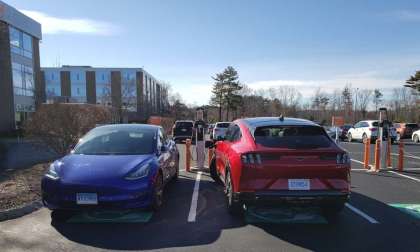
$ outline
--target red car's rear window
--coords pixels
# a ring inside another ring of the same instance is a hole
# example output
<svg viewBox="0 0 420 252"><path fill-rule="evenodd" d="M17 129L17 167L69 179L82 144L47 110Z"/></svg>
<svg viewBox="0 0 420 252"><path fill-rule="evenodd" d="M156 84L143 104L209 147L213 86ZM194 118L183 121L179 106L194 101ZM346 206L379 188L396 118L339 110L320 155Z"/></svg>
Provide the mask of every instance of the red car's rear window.
<svg viewBox="0 0 420 252"><path fill-rule="evenodd" d="M307 149L326 148L331 146L332 140L327 136L325 132L321 127L313 126L269 126L259 127L255 129L254 135L256 143L266 147L275 148L303 149Z"/></svg>

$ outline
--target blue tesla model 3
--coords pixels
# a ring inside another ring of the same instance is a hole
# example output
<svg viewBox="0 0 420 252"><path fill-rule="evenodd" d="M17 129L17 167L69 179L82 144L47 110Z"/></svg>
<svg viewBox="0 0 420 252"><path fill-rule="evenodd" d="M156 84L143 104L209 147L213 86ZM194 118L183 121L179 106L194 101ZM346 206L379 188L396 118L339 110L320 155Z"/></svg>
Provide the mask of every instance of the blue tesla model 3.
<svg viewBox="0 0 420 252"><path fill-rule="evenodd" d="M48 171L42 179L42 197L44 205L53 211L53 217L76 210L97 209L132 209L145 208L157 210L161 207L163 198L163 190L166 183L172 179L177 179L179 172L179 154L175 143L167 138L162 128L158 126L137 124L121 124L96 127L85 135L68 155L52 163Z"/></svg>

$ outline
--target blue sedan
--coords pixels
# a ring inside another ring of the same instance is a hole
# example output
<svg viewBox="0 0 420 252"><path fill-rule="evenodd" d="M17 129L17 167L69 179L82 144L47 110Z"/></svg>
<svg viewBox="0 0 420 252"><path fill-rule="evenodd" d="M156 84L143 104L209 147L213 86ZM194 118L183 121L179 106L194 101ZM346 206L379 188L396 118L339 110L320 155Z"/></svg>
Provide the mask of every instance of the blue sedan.
<svg viewBox="0 0 420 252"><path fill-rule="evenodd" d="M133 209L144 208L158 210L162 205L164 187L169 180L178 178L179 170L179 154L175 143L171 140L167 139L162 128L158 126L135 124L121 124L119 125L109 125L97 127L89 132L82 138L70 154L52 163L48 171L42 179L42 197L44 205L53 211L57 215L70 212L67 210L104 209Z"/></svg>

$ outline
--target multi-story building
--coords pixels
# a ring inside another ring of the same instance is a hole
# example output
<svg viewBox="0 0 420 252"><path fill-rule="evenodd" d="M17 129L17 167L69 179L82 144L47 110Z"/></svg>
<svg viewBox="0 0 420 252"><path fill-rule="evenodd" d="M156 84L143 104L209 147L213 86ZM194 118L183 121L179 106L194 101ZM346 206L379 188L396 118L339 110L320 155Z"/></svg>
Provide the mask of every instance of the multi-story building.
<svg viewBox="0 0 420 252"><path fill-rule="evenodd" d="M100 104L126 111L127 116L126 121L143 121L151 115L160 115L164 110L167 103L167 91L160 82L142 68L96 68L88 66L64 66L58 68L50 67L42 68L41 86L46 91L42 101L47 103L62 102L79 103Z"/></svg>
<svg viewBox="0 0 420 252"><path fill-rule="evenodd" d="M19 127L22 123L35 109L36 96L40 91L40 71L39 42L42 38L41 33L41 25L0 0L0 133L11 131Z"/></svg>

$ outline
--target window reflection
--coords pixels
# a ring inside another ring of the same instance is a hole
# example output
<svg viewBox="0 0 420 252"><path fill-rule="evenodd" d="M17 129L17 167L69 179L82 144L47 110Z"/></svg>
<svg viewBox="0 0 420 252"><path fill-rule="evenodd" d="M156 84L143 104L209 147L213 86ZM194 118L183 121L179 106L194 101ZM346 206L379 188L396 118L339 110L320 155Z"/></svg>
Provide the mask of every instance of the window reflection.
<svg viewBox="0 0 420 252"><path fill-rule="evenodd" d="M31 36L11 26L9 26L9 33L11 49L11 52L28 58L32 58L33 47L32 38Z"/></svg>

